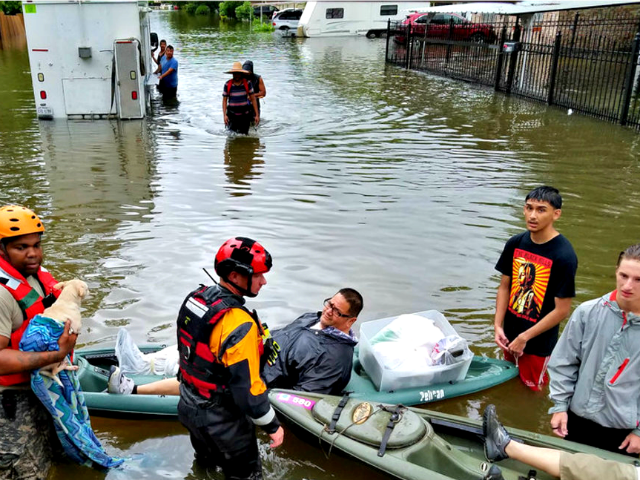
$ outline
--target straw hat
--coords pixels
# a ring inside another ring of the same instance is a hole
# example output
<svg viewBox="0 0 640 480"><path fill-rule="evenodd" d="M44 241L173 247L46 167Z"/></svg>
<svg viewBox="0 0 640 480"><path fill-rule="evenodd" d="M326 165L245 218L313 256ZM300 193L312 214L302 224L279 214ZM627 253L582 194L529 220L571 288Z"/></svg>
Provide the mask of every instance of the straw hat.
<svg viewBox="0 0 640 480"><path fill-rule="evenodd" d="M246 70L244 70L242 65L241 62L237 61L238 62L234 62L232 68L228 71L224 73L229 73L231 74L236 73L240 73L249 74L250 72Z"/></svg>

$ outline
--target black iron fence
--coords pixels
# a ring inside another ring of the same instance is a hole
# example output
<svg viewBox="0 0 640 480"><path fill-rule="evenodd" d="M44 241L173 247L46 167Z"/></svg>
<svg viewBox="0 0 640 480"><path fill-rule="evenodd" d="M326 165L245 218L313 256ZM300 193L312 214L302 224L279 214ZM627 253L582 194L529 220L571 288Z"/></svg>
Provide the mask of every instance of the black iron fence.
<svg viewBox="0 0 640 480"><path fill-rule="evenodd" d="M410 17L406 22L388 23L386 62L409 68L486 85L503 92L572 109L582 113L640 128L640 69L637 64L640 48L640 18L629 15L588 15L575 11L532 16L525 21L515 16L474 17L472 21L456 15L431 14L427 17Z"/></svg>

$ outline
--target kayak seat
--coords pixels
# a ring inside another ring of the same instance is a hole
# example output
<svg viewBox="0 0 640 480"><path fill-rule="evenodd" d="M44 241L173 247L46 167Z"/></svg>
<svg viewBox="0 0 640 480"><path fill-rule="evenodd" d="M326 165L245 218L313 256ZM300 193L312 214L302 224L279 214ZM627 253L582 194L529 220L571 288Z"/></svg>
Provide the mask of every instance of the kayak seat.
<svg viewBox="0 0 640 480"><path fill-rule="evenodd" d="M371 416L361 424L354 424L353 413L357 406L365 402L360 399L349 399L342 412L336 426L336 432L354 440L373 447L379 447L381 443L392 413L381 409L379 404L371 403ZM400 421L395 425L387 444L387 449L394 449L407 447L415 444L424 438L427 434L433 435L433 428L425 421L411 410L405 410ZM316 401L312 411L314 419L320 423L329 426L334 412L340 401L340 397L332 397Z"/></svg>

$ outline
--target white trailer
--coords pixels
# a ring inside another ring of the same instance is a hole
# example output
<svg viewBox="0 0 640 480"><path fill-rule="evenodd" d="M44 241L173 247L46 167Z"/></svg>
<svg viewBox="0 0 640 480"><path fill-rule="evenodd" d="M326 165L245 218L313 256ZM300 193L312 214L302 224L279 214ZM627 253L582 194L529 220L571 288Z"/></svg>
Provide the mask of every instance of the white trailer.
<svg viewBox="0 0 640 480"><path fill-rule="evenodd" d="M365 35L370 38L379 36L386 31L388 20L395 21L403 20L412 13L422 11L430 6L430 2L395 2L391 1L373 2L309 1L306 5L299 22L297 32L298 36L314 37Z"/></svg>
<svg viewBox="0 0 640 480"><path fill-rule="evenodd" d="M114 116L123 119L143 118L150 101L148 83L153 70L151 55L151 37L147 3L134 0L23 0L23 10L34 94L38 118L104 118Z"/></svg>

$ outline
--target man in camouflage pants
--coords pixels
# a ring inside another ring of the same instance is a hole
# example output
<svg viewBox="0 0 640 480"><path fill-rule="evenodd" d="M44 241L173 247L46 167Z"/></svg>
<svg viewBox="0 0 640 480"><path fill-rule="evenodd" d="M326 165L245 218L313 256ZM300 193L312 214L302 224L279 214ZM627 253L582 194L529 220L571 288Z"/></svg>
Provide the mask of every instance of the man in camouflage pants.
<svg viewBox="0 0 640 480"><path fill-rule="evenodd" d="M25 207L14 205L0 206L0 479L23 480L46 479L52 462L52 449L61 450L60 444L56 437L51 417L32 391L29 384L31 371L53 363L60 363L75 346L77 335L69 333L69 322L65 324L64 332L58 341L59 351L39 352L23 352L18 349L19 342L30 320L53 303L60 292L52 287L58 283L41 265L42 259L41 236L45 228L36 214Z"/></svg>

